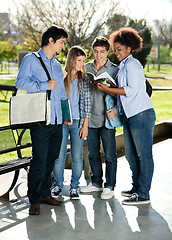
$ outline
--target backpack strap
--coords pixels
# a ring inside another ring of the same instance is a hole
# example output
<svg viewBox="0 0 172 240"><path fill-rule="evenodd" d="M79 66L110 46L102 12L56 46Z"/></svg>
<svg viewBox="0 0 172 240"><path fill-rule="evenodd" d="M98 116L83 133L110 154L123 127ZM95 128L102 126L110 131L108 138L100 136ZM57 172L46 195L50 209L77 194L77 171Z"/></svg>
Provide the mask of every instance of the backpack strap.
<svg viewBox="0 0 172 240"><path fill-rule="evenodd" d="M119 69L116 65L116 68L112 63L111 70L110 74L111 76L115 81L116 83L117 72L118 74Z"/></svg>

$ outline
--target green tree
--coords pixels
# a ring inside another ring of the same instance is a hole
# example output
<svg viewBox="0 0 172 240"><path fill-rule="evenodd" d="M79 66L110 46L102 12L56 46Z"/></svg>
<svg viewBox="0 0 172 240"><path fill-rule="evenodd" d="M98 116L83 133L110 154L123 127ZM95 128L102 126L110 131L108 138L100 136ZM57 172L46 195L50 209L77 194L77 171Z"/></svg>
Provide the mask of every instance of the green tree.
<svg viewBox="0 0 172 240"><path fill-rule="evenodd" d="M17 47L12 43L12 39L8 39L5 41L0 41L0 56L1 72L3 69L3 61L5 61L9 62L11 60L15 60L17 57Z"/></svg>
<svg viewBox="0 0 172 240"><path fill-rule="evenodd" d="M149 54L151 50L153 42L152 43L151 31L149 27L147 25L145 20L143 19L142 19L138 21L130 20L129 25L131 27L135 28L139 33L143 40L143 46L142 51L139 52L133 55L141 62L144 68L145 66L147 61L147 57Z"/></svg>
<svg viewBox="0 0 172 240"><path fill-rule="evenodd" d="M165 46L160 45L160 62L163 63L171 62L172 64L172 50L169 46L169 44L168 44Z"/></svg>
<svg viewBox="0 0 172 240"><path fill-rule="evenodd" d="M0 41L4 41L5 39L5 37L3 31L0 30Z"/></svg>
<svg viewBox="0 0 172 240"><path fill-rule="evenodd" d="M166 46L160 45L160 63L172 63L172 49L168 49L170 48L168 44ZM152 58L150 53L149 57L149 61L154 64L157 63L158 63L158 58Z"/></svg>
<svg viewBox="0 0 172 240"><path fill-rule="evenodd" d="M156 43L163 44L164 46L168 44L170 50L171 48L172 50L172 21L170 22L167 21L163 19L162 21L158 20L154 20L153 37L154 42Z"/></svg>
<svg viewBox="0 0 172 240"><path fill-rule="evenodd" d="M12 40L13 39L9 39L5 41L1 41L0 44L0 59L1 61L5 60L3 61L8 61L13 60L17 58L17 50L16 46L13 45Z"/></svg>
<svg viewBox="0 0 172 240"><path fill-rule="evenodd" d="M108 37L112 32L117 30L122 27L126 26L127 24L128 19L127 16L120 14L115 14L110 18L109 18L106 25L108 29L108 35L107 33Z"/></svg>
<svg viewBox="0 0 172 240"><path fill-rule="evenodd" d="M93 40L99 33L103 28L107 22L110 17L116 12L117 7L119 3L119 0L108 0L104 1L98 0L51 0L48 1L44 0L27 0L22 2L18 8L16 16L18 24L17 28L22 32L21 39L22 37L26 48L28 49L37 50L40 46L40 40L43 29L53 24L60 26L66 29L69 34L66 47L66 53L71 46L76 45L82 45L85 49L89 49ZM106 7L103 6L106 4Z"/></svg>

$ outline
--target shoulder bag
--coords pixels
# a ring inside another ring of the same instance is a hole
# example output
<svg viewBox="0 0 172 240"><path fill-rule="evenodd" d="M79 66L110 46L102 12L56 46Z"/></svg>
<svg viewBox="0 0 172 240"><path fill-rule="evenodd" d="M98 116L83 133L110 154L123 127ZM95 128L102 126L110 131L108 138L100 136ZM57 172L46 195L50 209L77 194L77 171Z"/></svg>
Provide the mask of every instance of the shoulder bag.
<svg viewBox="0 0 172 240"><path fill-rule="evenodd" d="M11 129L21 129L26 128L24 129L36 128L44 126L50 124L50 120L51 112L50 114L51 104L50 99L51 91L49 90L45 92L41 92L28 94L20 94L16 95L18 90L16 87L16 91L15 91L10 99L10 103L9 108L10 109L9 114ZM49 81L50 80L51 80L49 73L41 57L38 52L34 53L33 53L40 61L47 75Z"/></svg>

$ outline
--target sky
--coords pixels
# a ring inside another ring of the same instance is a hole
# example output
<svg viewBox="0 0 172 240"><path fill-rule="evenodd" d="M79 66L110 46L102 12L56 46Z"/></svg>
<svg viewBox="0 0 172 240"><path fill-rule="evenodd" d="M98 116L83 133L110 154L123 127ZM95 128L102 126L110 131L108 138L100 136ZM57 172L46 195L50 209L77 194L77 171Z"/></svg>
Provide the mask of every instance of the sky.
<svg viewBox="0 0 172 240"><path fill-rule="evenodd" d="M121 4L120 10L124 10L125 15L127 15L133 19L140 19L145 18L149 24L153 23L153 20L156 19L160 20L165 19L168 21L172 20L172 0L120 0L120 4ZM10 8L14 11L15 7L13 0L0 0L0 12L8 12L9 7ZM14 0L18 3L22 0Z"/></svg>
<svg viewBox="0 0 172 240"><path fill-rule="evenodd" d="M151 22L156 19L161 20L166 19L164 20L171 21L172 19L172 0L121 0L122 4L124 4L125 7L124 8L128 16L129 15L131 18L136 19L140 19L144 18L149 22Z"/></svg>

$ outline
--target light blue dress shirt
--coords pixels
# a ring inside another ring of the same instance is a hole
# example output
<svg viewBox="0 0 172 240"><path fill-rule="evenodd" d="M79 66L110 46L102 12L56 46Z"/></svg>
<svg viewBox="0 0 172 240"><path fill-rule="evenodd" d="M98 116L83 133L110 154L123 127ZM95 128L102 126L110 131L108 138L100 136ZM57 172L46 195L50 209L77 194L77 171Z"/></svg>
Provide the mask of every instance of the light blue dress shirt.
<svg viewBox="0 0 172 240"><path fill-rule="evenodd" d="M33 53L29 53L23 58L17 78L16 83L16 87L23 90L27 91L27 93L29 93L44 92L48 90L48 79L46 74L39 60ZM39 53L46 66L51 78L51 80L55 80L57 83L57 85L55 89L51 90L51 119L50 123L55 125L55 119L57 119L57 124L61 124L62 123L61 100L66 100L67 96L65 90L63 78L63 72L61 66L61 64L56 60L56 56L55 56L51 59L49 59L41 48L39 51Z"/></svg>
<svg viewBox="0 0 172 240"><path fill-rule="evenodd" d="M118 87L120 88L124 88L125 94L127 95L123 96L123 95L118 96L118 106L120 114L126 113L125 114L128 118L148 109L153 108L153 106L152 102L150 98L146 92L146 86L144 73L143 68L139 61L136 59L131 55L130 55L122 61L119 66L120 68L118 74Z"/></svg>

